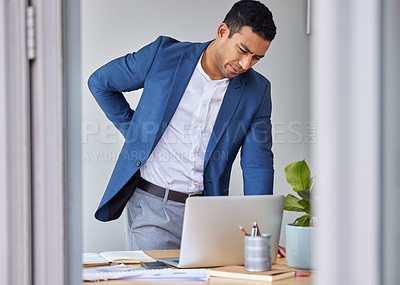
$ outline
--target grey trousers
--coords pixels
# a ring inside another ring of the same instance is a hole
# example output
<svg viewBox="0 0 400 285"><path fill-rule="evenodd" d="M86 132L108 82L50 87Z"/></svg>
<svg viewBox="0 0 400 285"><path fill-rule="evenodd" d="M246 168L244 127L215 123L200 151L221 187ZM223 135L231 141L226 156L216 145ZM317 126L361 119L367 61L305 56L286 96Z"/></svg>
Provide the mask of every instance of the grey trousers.
<svg viewBox="0 0 400 285"><path fill-rule="evenodd" d="M164 199L148 193L138 188L136 188L126 207L127 212L126 233L126 250L142 250L165 249L179 249L181 240L185 204L167 200L164 196Z"/></svg>

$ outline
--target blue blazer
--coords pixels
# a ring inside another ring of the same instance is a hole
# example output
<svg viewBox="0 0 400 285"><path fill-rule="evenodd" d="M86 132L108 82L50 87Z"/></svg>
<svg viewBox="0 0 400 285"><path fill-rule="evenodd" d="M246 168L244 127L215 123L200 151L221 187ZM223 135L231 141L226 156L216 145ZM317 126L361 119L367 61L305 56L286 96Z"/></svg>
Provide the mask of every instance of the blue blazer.
<svg viewBox="0 0 400 285"><path fill-rule="evenodd" d="M201 55L210 42L202 43L181 42L168 37L159 37L153 42L134 53L115 59L95 71L89 78L88 85L97 102L108 118L126 138L109 182L95 215L98 220L105 221L116 219L120 216L135 187L140 175L139 169L147 160L169 123L177 107ZM233 78L230 82L215 123L205 155L203 180L205 195L228 195L230 178L232 165L240 148L244 183L244 193L253 195L272 194L273 184L273 159L270 115L271 110L270 81L252 69ZM122 93L143 88L140 101L135 111L131 109Z"/></svg>

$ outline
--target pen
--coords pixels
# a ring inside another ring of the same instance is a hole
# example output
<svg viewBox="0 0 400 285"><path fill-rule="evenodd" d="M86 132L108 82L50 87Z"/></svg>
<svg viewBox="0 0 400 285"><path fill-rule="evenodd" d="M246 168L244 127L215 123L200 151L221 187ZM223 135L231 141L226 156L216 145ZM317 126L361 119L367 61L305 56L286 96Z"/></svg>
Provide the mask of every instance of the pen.
<svg viewBox="0 0 400 285"><path fill-rule="evenodd" d="M254 224L252 229L251 236L257 236L257 228L255 224Z"/></svg>
<svg viewBox="0 0 400 285"><path fill-rule="evenodd" d="M240 225L239 226L240 230L242 231L245 236L249 236L248 235L244 228Z"/></svg>

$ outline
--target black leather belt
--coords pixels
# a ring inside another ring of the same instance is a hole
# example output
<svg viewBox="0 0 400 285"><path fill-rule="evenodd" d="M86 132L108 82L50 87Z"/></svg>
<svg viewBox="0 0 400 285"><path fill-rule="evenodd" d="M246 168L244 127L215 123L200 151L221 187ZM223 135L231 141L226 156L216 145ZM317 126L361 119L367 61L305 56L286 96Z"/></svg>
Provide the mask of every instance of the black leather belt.
<svg viewBox="0 0 400 285"><path fill-rule="evenodd" d="M137 187L142 190L159 197L164 198L167 189L156 185L141 178L140 177L139 183L138 181ZM187 194L171 190L169 190L167 199L170 200L177 202L184 203L188 197L195 196L204 196L203 192L191 194Z"/></svg>

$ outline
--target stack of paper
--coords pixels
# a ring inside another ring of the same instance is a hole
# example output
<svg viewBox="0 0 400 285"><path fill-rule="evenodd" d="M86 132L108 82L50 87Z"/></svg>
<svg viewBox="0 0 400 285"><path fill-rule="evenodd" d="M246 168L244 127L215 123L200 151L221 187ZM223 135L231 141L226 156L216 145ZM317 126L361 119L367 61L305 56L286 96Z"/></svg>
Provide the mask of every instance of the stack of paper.
<svg viewBox="0 0 400 285"><path fill-rule="evenodd" d="M117 265L117 266L104 267L100 268L86 269L83 270L83 281L95 281L117 279L131 279L129 280L138 279L152 279L175 280L208 280L210 276L209 271L204 269L145 269L140 267L134 266Z"/></svg>

